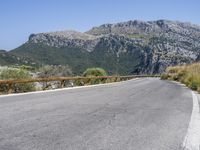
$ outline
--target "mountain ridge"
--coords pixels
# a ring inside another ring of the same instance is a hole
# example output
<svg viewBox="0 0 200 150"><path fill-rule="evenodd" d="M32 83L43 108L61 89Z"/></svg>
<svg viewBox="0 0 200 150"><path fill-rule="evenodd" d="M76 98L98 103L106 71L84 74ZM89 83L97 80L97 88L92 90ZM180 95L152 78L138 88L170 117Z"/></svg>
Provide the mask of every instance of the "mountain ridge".
<svg viewBox="0 0 200 150"><path fill-rule="evenodd" d="M110 74L141 74L147 73L151 74L163 72L167 66L190 63L198 61L200 57L200 26L189 23L186 23L178 21L163 20L151 21L142 21L134 20L132 21L123 22L112 24L104 24L98 27L95 27L88 31L84 32L72 31L72 30L32 34L27 42L21 46L7 53L17 57L31 60L26 64L34 64L39 65L43 64L56 65L62 64L60 65L68 64L74 70L75 74L79 74L84 69L88 67L102 67L109 70ZM44 61L42 58L43 55Z"/></svg>

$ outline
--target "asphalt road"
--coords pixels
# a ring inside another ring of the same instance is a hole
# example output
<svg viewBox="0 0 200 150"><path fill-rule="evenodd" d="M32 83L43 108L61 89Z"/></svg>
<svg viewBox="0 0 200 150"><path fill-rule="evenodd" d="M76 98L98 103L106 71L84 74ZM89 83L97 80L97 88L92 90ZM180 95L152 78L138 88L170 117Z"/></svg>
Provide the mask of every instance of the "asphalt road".
<svg viewBox="0 0 200 150"><path fill-rule="evenodd" d="M120 83L91 87L33 94L20 95L16 96L0 97L0 150L180 150L189 125L192 109L192 96L190 90L178 84L154 78L143 78L145 79L132 80Z"/></svg>

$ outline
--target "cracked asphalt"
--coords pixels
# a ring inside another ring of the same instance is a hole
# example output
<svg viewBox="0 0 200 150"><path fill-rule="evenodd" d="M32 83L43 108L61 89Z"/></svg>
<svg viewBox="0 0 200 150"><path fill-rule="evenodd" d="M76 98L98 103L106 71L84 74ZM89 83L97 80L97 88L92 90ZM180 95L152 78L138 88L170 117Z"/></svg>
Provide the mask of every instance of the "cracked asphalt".
<svg viewBox="0 0 200 150"><path fill-rule="evenodd" d="M48 92L4 97L0 97L0 150L180 150L186 134L192 111L192 98L191 91L185 87L169 81L163 81L157 78L142 78L144 79L131 80L113 84L82 88Z"/></svg>

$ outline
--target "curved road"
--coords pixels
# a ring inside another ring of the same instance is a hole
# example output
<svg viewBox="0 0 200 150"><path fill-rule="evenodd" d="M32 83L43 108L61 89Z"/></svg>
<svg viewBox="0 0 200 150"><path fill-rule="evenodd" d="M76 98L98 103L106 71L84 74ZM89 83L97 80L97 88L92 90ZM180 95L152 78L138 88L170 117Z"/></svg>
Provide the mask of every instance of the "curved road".
<svg viewBox="0 0 200 150"><path fill-rule="evenodd" d="M90 87L55 91L21 95L7 96L0 97L0 150L180 150L186 134L191 117L192 107L192 95L189 89L175 83L154 78L145 78L106 85L102 85Z"/></svg>

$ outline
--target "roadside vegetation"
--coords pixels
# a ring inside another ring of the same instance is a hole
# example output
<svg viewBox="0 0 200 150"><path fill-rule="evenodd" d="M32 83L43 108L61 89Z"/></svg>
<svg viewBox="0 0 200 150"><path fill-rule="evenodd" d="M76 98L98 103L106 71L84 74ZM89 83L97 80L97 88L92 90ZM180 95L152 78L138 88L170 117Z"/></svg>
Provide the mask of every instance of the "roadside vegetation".
<svg viewBox="0 0 200 150"><path fill-rule="evenodd" d="M12 80L27 79L31 79L32 77L28 70L16 68L4 68L0 70L0 80ZM24 83L20 83L18 84L14 84L12 88L14 93L25 92L35 91L36 89L34 84L33 83L29 83L23 84ZM5 84L0 84L0 93L6 93L9 89L10 88L9 85Z"/></svg>
<svg viewBox="0 0 200 150"><path fill-rule="evenodd" d="M108 74L104 69L100 68L88 68L83 74L82 76L85 77L91 77L104 76L108 76ZM121 81L121 79L117 77L117 74L115 78L99 79L91 79L87 82L85 83L88 84L101 84L106 83L117 82ZM115 76L114 74L113 76Z"/></svg>
<svg viewBox="0 0 200 150"><path fill-rule="evenodd" d="M35 77L38 78L42 78L59 77L64 77L73 76L73 74L71 69L68 65L62 66L60 65L56 66L50 65L46 65L41 67L37 69L36 68ZM60 81L52 81L50 82L41 82L38 84L38 88L40 88L42 90L55 89L60 87ZM65 81L63 84L64 87L72 86L72 82L69 81Z"/></svg>
<svg viewBox="0 0 200 150"><path fill-rule="evenodd" d="M83 72L81 76L76 76L79 77L87 77L84 79L73 80L53 81L44 82L26 83L17 83L5 84L1 83L0 86L0 94L10 93L10 88L13 94L14 93L18 93L35 91L42 90L54 89L66 87L79 86L98 84L108 83L112 82L116 82L121 80L118 76L111 78L104 79L100 78L95 79L92 77L97 77L108 76L108 74L104 69L100 68L88 68ZM74 76L72 71L70 67L66 65L67 66L50 66L50 65L39 67L41 68L35 68L28 66L23 65L23 66L0 67L0 80L20 80L25 79L40 78L61 77L65 77Z"/></svg>
<svg viewBox="0 0 200 150"><path fill-rule="evenodd" d="M100 68L90 68L86 69L82 75L84 77L89 77L87 78L94 77L103 76L107 76L107 73L104 69ZM107 83L107 80L109 79L86 79L82 80L78 80L74 83L79 86L88 85L96 84Z"/></svg>
<svg viewBox="0 0 200 150"><path fill-rule="evenodd" d="M62 66L61 65L57 66L50 65L46 65L46 66L41 67L38 69L37 70L37 77L43 78L54 77L59 77L72 76L73 74L71 69L68 65Z"/></svg>
<svg viewBox="0 0 200 150"><path fill-rule="evenodd" d="M97 76L107 76L107 73L104 69L100 68L88 68L83 74L84 77L89 77L94 76L92 77Z"/></svg>
<svg viewBox="0 0 200 150"><path fill-rule="evenodd" d="M166 79L178 81L184 84L189 87L193 90L197 90L200 94L200 63L195 63L193 64L187 65L183 65L179 66L169 67L166 69L166 73L161 76L161 79Z"/></svg>

